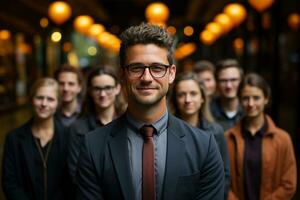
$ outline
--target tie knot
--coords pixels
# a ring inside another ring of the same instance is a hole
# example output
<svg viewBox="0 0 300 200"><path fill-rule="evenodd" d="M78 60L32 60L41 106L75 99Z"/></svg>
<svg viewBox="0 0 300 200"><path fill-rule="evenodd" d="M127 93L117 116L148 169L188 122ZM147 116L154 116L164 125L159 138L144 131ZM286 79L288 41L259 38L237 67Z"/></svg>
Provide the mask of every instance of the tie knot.
<svg viewBox="0 0 300 200"><path fill-rule="evenodd" d="M145 125L140 128L140 132L144 138L153 137L154 130L155 130L153 126L151 125Z"/></svg>

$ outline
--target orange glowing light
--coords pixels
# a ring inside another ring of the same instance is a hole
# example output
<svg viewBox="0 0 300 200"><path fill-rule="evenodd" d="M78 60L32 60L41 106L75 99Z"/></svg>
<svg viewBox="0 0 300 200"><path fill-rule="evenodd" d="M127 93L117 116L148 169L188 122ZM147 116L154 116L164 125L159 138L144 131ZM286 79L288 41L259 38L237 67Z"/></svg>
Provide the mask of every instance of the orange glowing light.
<svg viewBox="0 0 300 200"><path fill-rule="evenodd" d="M72 11L70 5L65 2L61 1L57 1L52 3L51 3L48 9L48 14L49 18L53 21L58 25L60 25L67 21L71 16L72 15Z"/></svg>
<svg viewBox="0 0 300 200"><path fill-rule="evenodd" d="M84 34L88 34L89 29L90 27L94 22L93 18L87 15L83 15L76 17L74 21L74 28L80 33Z"/></svg>
<svg viewBox="0 0 300 200"><path fill-rule="evenodd" d="M274 0L248 0L249 4L256 10L260 12L262 12L271 6L274 2Z"/></svg>
<svg viewBox="0 0 300 200"><path fill-rule="evenodd" d="M244 6L240 4L236 3L230 3L232 4L228 4L224 9L224 13L228 15L234 23L237 26L242 23L245 19L247 15L247 12Z"/></svg>
<svg viewBox="0 0 300 200"><path fill-rule="evenodd" d="M148 5L145 11L145 15L148 21L151 22L163 22L167 21L167 20L169 16L169 8L164 4L160 2L156 2Z"/></svg>
<svg viewBox="0 0 300 200"><path fill-rule="evenodd" d="M232 28L234 24L233 23L230 17L227 15L223 13L220 14L219 14L214 18L214 22L218 23L222 28L225 33L230 31Z"/></svg>

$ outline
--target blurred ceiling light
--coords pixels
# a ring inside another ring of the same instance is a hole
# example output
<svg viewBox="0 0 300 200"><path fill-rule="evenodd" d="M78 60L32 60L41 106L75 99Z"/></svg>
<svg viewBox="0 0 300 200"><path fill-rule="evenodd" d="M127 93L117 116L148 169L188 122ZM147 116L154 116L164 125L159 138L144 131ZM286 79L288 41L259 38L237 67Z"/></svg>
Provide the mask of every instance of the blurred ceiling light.
<svg viewBox="0 0 300 200"><path fill-rule="evenodd" d="M66 42L64 43L63 44L63 51L66 52L66 53L71 51L72 49L72 43L70 42Z"/></svg>
<svg viewBox="0 0 300 200"><path fill-rule="evenodd" d="M112 41L112 42L110 46L110 49L114 52L116 53L119 52L120 47L121 43L121 42L117 37L113 40Z"/></svg>
<svg viewBox="0 0 300 200"><path fill-rule="evenodd" d="M271 15L268 13L263 13L262 16L262 27L265 29L270 29L271 27Z"/></svg>
<svg viewBox="0 0 300 200"><path fill-rule="evenodd" d="M236 3L232 3L225 6L224 11L224 13L228 15L234 23L237 26L242 23L245 19L247 15L247 12L244 6L240 4Z"/></svg>
<svg viewBox="0 0 300 200"><path fill-rule="evenodd" d="M26 43L23 42L19 44L18 47L18 51L20 51L22 53L27 54L31 53L32 49L30 45Z"/></svg>
<svg viewBox="0 0 300 200"><path fill-rule="evenodd" d="M8 30L2 29L4 30L0 30L0 40L9 40L11 37L11 32Z"/></svg>
<svg viewBox="0 0 300 200"><path fill-rule="evenodd" d="M188 26L184 27L184 34L187 36L192 36L194 32L194 30L192 26Z"/></svg>
<svg viewBox="0 0 300 200"><path fill-rule="evenodd" d="M51 36L51 40L54 42L59 42L61 40L62 36L60 32L56 31L52 33Z"/></svg>
<svg viewBox="0 0 300 200"><path fill-rule="evenodd" d="M102 46L106 46L107 42L111 39L111 34L108 32L105 31L103 32L99 35L98 35L97 39L100 45Z"/></svg>
<svg viewBox="0 0 300 200"><path fill-rule="evenodd" d="M40 21L40 25L42 28L46 28L49 24L49 23L48 19L44 17L45 18L41 18Z"/></svg>
<svg viewBox="0 0 300 200"><path fill-rule="evenodd" d="M116 36L108 32L104 32L100 34L97 39L98 39L99 44L105 48L106 48L114 52L118 52L120 47L121 42L119 38Z"/></svg>
<svg viewBox="0 0 300 200"><path fill-rule="evenodd" d="M91 36L93 38L97 38L98 34L99 36L104 30L105 32L105 27L101 24L94 24L90 26L88 32L89 36Z"/></svg>
<svg viewBox="0 0 300 200"><path fill-rule="evenodd" d="M176 33L176 28L173 26L168 26L167 29L168 33L172 35L175 35Z"/></svg>
<svg viewBox="0 0 300 200"><path fill-rule="evenodd" d="M89 55L91 56L95 56L97 53L97 48L93 46L88 47L88 51L87 49Z"/></svg>
<svg viewBox="0 0 300 200"><path fill-rule="evenodd" d="M52 3L51 3L48 9L48 14L49 18L53 21L58 25L60 25L67 21L71 16L72 15L72 11L70 5L63 1L56 1Z"/></svg>
<svg viewBox="0 0 300 200"><path fill-rule="evenodd" d="M214 19L214 22L218 23L222 28L224 32L225 33L229 32L232 28L234 24L233 23L230 17L227 15L223 13L220 13L222 14L218 14Z"/></svg>
<svg viewBox="0 0 300 200"><path fill-rule="evenodd" d="M256 10L260 12L262 12L271 6L272 6L272 5L274 2L274 0L248 0L248 3Z"/></svg>
<svg viewBox="0 0 300 200"><path fill-rule="evenodd" d="M200 35L200 39L202 43L206 45L210 45L214 43L214 41L218 38L216 38L215 34L214 34L207 30L205 30L201 32Z"/></svg>
<svg viewBox="0 0 300 200"><path fill-rule="evenodd" d="M78 57L76 54L77 53L71 52L70 51L67 55L67 58L68 62L70 65L78 67L80 65Z"/></svg>
<svg viewBox="0 0 300 200"><path fill-rule="evenodd" d="M160 22L166 22L169 16L169 8L163 3L159 2L155 2L148 5L145 11L145 15L148 21L153 23Z"/></svg>
<svg viewBox="0 0 300 200"><path fill-rule="evenodd" d="M216 38L217 38L222 35L223 31L221 26L217 23L215 22L211 22L207 24L205 28L207 28L205 29L209 31L214 34L215 34Z"/></svg>
<svg viewBox="0 0 300 200"><path fill-rule="evenodd" d="M288 19L287 19L289 27L293 30L298 30L300 26L300 14L298 13L291 13L290 15L289 13Z"/></svg>
<svg viewBox="0 0 300 200"><path fill-rule="evenodd" d="M74 26L75 30L79 32L80 33L84 34L88 34L89 28L93 23L94 25L94 21L93 18L87 15L80 15L82 16L77 16L74 21Z"/></svg>
<svg viewBox="0 0 300 200"><path fill-rule="evenodd" d="M241 55L243 54L244 46L244 40L241 38L236 38L233 42L233 46L236 53L236 54Z"/></svg>
<svg viewBox="0 0 300 200"><path fill-rule="evenodd" d="M175 59L179 60L184 58L192 54L197 48L195 43L187 43L185 44L184 44L178 47L175 51L174 55Z"/></svg>

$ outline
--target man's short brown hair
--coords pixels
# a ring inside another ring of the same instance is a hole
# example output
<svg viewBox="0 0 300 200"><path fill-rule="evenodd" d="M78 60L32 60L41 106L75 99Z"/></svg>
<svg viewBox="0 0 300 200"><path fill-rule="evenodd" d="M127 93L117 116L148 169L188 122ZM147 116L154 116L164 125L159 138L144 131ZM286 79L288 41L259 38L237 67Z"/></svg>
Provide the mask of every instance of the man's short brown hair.
<svg viewBox="0 0 300 200"><path fill-rule="evenodd" d="M193 67L193 72L198 73L205 72L203 71L208 71L212 73L213 75L215 72L215 67L213 63L207 60L201 60L197 62L196 62Z"/></svg>
<svg viewBox="0 0 300 200"><path fill-rule="evenodd" d="M61 73L68 72L73 73L77 75L77 79L80 86L81 85L82 87L83 81L83 76L81 71L80 68L67 64L65 64L61 66L55 73L55 79L58 80L58 78Z"/></svg>
<svg viewBox="0 0 300 200"><path fill-rule="evenodd" d="M220 71L221 71L228 68L237 68L239 70L240 74L240 78L244 77L243 76L243 70L236 59L223 59L225 60L220 60L222 61L217 62L216 67L216 72L215 76L218 81Z"/></svg>
<svg viewBox="0 0 300 200"><path fill-rule="evenodd" d="M140 25L136 26L132 26L127 29L123 32L122 33L120 37L121 41L120 53L120 64L122 68L125 64L126 60L126 52L128 48L137 44L154 44L162 48L164 48L169 51L168 52L167 58L170 65L173 65L174 61L173 60L173 40L172 36L168 33L166 29L162 27L148 23L141 23Z"/></svg>

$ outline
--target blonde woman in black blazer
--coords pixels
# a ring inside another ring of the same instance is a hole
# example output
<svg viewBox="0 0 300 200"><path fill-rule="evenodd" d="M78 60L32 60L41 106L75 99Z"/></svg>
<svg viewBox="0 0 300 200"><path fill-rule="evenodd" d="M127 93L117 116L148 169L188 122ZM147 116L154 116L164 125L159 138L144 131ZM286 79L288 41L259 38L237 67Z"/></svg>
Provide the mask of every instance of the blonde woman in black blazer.
<svg viewBox="0 0 300 200"><path fill-rule="evenodd" d="M63 126L54 119L54 115L59 101L58 84L53 78L41 78L33 85L31 93L31 99L33 111L33 118L20 127L10 132L6 137L4 149L2 184L4 193L7 199L23 200L51 200L70 199L68 191L69 181L66 165L67 141L68 136L65 132Z"/></svg>

